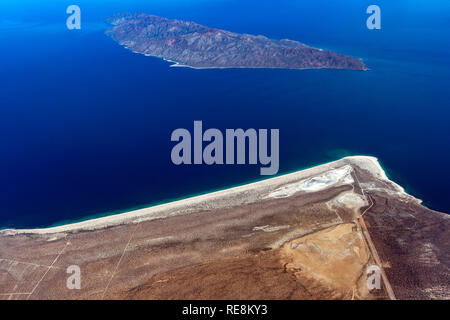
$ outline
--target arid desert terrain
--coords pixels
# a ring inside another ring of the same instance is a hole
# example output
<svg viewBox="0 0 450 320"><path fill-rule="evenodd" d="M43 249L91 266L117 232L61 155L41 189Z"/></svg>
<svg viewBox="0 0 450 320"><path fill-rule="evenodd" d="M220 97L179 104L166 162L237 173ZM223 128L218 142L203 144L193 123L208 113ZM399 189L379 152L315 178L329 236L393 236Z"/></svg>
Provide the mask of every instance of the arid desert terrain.
<svg viewBox="0 0 450 320"><path fill-rule="evenodd" d="M403 189L386 177L375 157L350 157L302 171L242 186L158 206L78 223L45 229L16 230L10 229L0 231L0 299L368 299L450 299L450 219L448 215L430 210L421 205L421 201L405 193ZM79 266L81 273L81 289L69 289L66 284L68 266ZM381 288L368 290L366 273L369 266L380 267Z"/></svg>

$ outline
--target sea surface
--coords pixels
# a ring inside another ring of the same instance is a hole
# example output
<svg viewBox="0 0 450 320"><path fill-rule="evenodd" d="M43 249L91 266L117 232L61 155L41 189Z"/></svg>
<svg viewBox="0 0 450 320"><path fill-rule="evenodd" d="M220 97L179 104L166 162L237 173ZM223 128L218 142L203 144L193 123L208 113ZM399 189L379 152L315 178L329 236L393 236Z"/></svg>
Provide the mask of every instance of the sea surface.
<svg viewBox="0 0 450 320"><path fill-rule="evenodd" d="M177 128L193 129L193 120L202 120L204 128L280 128L280 174L311 167L349 155L372 155L378 158L390 177L432 209L450 213L449 181L450 147L450 4L448 0L419 1L415 0L339 1L311 0L294 1L180 0L174 1L120 0L1 0L0 9L0 227L42 227L120 212L259 180L259 165L211 166L174 166L170 160L171 132ZM105 36L107 16L125 11L150 13L171 18L187 20L240 33L261 34L277 39L288 38L314 46L362 58L371 71L245 69L203 70L172 68L163 60L132 53ZM81 6L82 30L66 29L66 9L71 3ZM382 30L368 30L366 9L373 1L381 7Z"/></svg>

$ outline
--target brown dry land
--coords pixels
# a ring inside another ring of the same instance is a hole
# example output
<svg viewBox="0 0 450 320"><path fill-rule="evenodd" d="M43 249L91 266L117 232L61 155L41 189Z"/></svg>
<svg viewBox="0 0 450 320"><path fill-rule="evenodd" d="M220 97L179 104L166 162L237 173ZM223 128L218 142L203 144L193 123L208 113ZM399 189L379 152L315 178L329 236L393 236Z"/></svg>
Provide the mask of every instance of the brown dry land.
<svg viewBox="0 0 450 320"><path fill-rule="evenodd" d="M285 186L282 182L230 195L224 195L196 206L155 219L143 219L92 230L77 229L54 233L20 232L8 230L0 232L0 299L388 299L386 288L391 287L397 299L448 299L450 295L450 267L449 216L426 208L416 199L403 193L399 187L382 176L369 166L369 160L348 158L306 172L297 183L307 180L314 183L321 179L321 174L350 165L351 171L348 176L319 190L301 190L280 198L269 197L270 193ZM382 289L369 291L366 284L366 268L377 263L376 253L386 277ZM81 271L81 290L67 288L67 266L78 265ZM370 234L369 240L364 231Z"/></svg>

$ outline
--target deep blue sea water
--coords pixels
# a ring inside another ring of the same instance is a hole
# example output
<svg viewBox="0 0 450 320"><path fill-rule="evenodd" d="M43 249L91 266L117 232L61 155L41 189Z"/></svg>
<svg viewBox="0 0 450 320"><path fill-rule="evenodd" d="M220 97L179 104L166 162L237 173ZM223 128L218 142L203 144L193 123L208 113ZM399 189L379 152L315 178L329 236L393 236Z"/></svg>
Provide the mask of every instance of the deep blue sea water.
<svg viewBox="0 0 450 320"><path fill-rule="evenodd" d="M450 2L446 0L422 1L415 0L339 1L311 0L294 1L158 0L70 0L3 0L0 7L0 227L41 227L140 207L261 179L259 166L175 166L170 162L171 132L180 127L191 129L195 120L202 120L205 128L280 128L280 174L313 166L349 155L361 154L377 156L389 176L432 209L450 212L449 182L450 146ZM122 11L153 13L157 15L187 20L240 33L263 34L272 38L290 38L314 46L362 58L372 70L367 72L324 70L254 70L250 69L198 70L183 68L169 68L169 63L127 51L104 35L105 18ZM82 30L69 32L65 27L66 9L69 4L78 4L82 11ZM367 6L377 3L382 9L382 30L367 30L365 23Z"/></svg>

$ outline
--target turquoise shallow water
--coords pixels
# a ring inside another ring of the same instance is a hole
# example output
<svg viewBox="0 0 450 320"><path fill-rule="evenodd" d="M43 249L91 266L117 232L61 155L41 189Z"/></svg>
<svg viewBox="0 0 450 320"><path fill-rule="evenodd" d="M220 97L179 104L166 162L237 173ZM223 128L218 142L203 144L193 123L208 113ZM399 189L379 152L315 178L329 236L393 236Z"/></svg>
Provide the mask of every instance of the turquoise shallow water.
<svg viewBox="0 0 450 320"><path fill-rule="evenodd" d="M6 1L0 3L0 41L8 45L0 51L0 177L0 227L31 227L46 226L168 201L261 179L258 166L174 166L170 160L170 132L179 127L192 129L194 120L202 120L205 128L280 128L280 174L302 169L350 155L361 154L377 156L390 177L431 208L450 212L450 203L446 183L450 178L447 167L450 162L449 137L450 66L449 21L450 6L444 1L378 1L382 11L382 31L368 31L365 25L367 2L350 0L342 4L325 1L136 1L79 1L83 19L82 30L76 32L65 30L65 8L71 3L51 1ZM169 68L168 62L131 53L104 36L104 18L121 11L144 12L187 20L242 33L263 34L273 38L290 38L311 45L362 58L371 69L367 72L327 70L196 70L184 68Z"/></svg>

